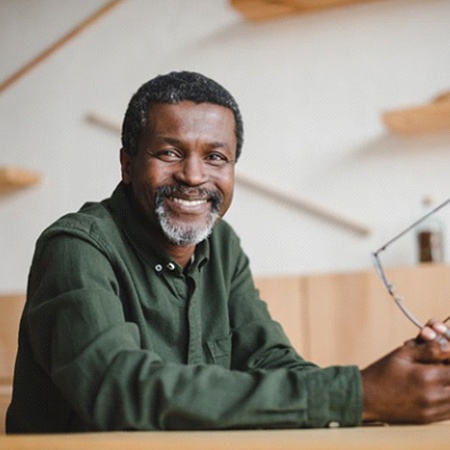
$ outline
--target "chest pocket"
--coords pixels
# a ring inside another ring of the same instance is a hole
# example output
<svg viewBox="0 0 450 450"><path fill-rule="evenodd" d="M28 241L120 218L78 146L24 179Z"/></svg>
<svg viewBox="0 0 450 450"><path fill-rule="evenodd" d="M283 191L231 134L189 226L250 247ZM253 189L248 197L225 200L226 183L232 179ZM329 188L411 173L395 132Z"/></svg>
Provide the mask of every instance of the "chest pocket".
<svg viewBox="0 0 450 450"><path fill-rule="evenodd" d="M228 369L230 368L231 358L231 347L232 349L231 340L231 334L226 336L218 339L211 340L207 342L207 346L213 363Z"/></svg>

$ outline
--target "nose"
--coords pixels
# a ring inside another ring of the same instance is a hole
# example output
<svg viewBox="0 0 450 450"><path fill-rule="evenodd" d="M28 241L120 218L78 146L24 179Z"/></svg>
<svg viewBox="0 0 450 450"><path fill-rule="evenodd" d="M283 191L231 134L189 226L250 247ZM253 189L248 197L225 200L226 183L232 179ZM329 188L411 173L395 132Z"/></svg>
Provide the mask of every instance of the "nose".
<svg viewBox="0 0 450 450"><path fill-rule="evenodd" d="M206 182L208 177L204 162L201 158L194 155L190 155L183 159L183 160L179 165L179 169L175 175L176 179L186 185L194 186L198 186Z"/></svg>

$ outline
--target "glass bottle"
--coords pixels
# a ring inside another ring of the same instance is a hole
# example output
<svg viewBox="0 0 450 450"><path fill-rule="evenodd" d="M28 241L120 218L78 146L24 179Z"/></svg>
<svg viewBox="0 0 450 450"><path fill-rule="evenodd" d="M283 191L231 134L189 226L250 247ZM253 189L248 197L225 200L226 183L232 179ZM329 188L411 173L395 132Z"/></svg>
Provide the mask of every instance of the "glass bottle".
<svg viewBox="0 0 450 450"><path fill-rule="evenodd" d="M444 263L444 227L442 222L436 214L433 214L418 226L416 235L417 243L418 262L421 263L431 262L436 263ZM423 198L422 202L423 208L423 215L431 211L433 207L433 202L432 198L427 196Z"/></svg>

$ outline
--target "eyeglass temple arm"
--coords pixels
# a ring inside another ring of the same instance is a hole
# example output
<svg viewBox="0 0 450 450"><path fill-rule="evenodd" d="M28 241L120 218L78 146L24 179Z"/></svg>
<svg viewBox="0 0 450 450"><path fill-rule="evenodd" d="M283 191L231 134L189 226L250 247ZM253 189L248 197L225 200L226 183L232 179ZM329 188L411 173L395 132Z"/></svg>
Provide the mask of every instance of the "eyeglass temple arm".
<svg viewBox="0 0 450 450"><path fill-rule="evenodd" d="M381 247L373 253L376 255L387 248L389 245L395 241L415 227L420 223L428 218L428 217L436 212L445 206L449 203L450 203L450 198L448 198L448 199L423 216L417 220L412 224L404 230L391 239Z"/></svg>
<svg viewBox="0 0 450 450"><path fill-rule="evenodd" d="M394 295L394 300L397 305L408 319L417 327L421 330L424 326L407 308L403 305L402 298L398 297L399 296Z"/></svg>

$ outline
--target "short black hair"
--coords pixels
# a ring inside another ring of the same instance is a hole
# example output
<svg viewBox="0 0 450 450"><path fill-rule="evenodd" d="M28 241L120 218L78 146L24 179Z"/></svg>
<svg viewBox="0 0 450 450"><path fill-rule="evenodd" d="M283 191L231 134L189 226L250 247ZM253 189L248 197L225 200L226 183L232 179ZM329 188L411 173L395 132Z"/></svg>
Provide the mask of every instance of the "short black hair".
<svg viewBox="0 0 450 450"><path fill-rule="evenodd" d="M233 112L235 120L235 130L237 142L236 157L237 160L241 152L243 141L243 122L239 108L234 98L225 88L215 81L199 73L186 71L172 72L165 75L160 75L143 84L130 100L124 119L122 129L122 142L123 150L134 156L137 152L139 139L146 127L149 109L152 103L165 103L174 104L184 101L192 101L196 103L201 103L205 102L227 107Z"/></svg>

